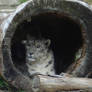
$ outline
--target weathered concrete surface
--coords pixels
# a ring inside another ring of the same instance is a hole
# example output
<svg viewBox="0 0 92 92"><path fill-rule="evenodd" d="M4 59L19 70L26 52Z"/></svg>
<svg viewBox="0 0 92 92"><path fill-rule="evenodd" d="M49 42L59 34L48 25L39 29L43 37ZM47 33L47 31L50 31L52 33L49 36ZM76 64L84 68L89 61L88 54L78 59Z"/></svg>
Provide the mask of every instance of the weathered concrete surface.
<svg viewBox="0 0 92 92"><path fill-rule="evenodd" d="M2 15L6 16L5 15L5 13L9 13L13 12L16 8L17 5L19 5L19 0L0 0L0 18ZM4 13L4 14L3 14L3 13Z"/></svg>
<svg viewBox="0 0 92 92"><path fill-rule="evenodd" d="M18 0L0 0L0 25L3 19L4 21L5 17L6 19L8 15L9 15L16 10L17 5L19 4Z"/></svg>
<svg viewBox="0 0 92 92"><path fill-rule="evenodd" d="M13 5L18 4L18 0L0 0L0 5Z"/></svg>
<svg viewBox="0 0 92 92"><path fill-rule="evenodd" d="M0 90L0 92L8 92L10 91L4 90Z"/></svg>
<svg viewBox="0 0 92 92"><path fill-rule="evenodd" d="M17 6L12 7L10 6L1 6L0 4L0 25L2 22L3 21L11 14L15 11Z"/></svg>
<svg viewBox="0 0 92 92"><path fill-rule="evenodd" d="M13 6L4 5L0 5L0 13L3 12L1 13L6 13L14 11L16 9L17 5Z"/></svg>

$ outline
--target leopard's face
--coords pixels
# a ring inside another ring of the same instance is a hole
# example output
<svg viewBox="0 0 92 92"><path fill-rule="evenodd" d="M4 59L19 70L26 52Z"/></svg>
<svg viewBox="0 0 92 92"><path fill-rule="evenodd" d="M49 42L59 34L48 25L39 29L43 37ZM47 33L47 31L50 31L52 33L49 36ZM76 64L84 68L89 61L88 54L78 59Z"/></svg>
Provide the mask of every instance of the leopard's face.
<svg viewBox="0 0 92 92"><path fill-rule="evenodd" d="M46 56L48 52L48 48L50 44L50 40L29 40L25 42L26 54L26 61L31 64L32 63L34 63L40 61L41 58Z"/></svg>

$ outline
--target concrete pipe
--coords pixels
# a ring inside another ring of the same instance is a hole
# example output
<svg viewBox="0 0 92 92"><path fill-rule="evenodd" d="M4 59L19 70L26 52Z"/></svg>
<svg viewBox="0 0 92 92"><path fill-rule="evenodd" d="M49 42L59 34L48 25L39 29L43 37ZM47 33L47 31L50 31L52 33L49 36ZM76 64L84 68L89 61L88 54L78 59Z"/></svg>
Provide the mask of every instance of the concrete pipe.
<svg viewBox="0 0 92 92"><path fill-rule="evenodd" d="M26 59L25 61L26 55L26 51L25 47L21 42L26 39L28 33L31 36L38 37L38 33L40 33L44 39L45 38L46 38L51 40L51 44L50 48L53 50L55 62L54 63L55 72L58 76L61 72L65 72L73 75L79 77L92 77L91 75L92 69L92 32L92 12L89 5L84 2L77 0L32 0L27 2L26 2L19 6L14 13L10 14L1 24L0 29L1 34L0 35L1 39L0 44L0 73L7 81L13 85L18 88L29 89L31 90L31 81L29 77L28 67L26 65Z"/></svg>

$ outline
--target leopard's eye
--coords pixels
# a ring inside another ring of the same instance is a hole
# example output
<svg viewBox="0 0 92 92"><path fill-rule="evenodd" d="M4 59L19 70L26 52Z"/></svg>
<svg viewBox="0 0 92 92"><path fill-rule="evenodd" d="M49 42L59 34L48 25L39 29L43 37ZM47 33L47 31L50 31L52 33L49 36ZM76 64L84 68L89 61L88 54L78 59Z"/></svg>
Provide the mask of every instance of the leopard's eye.
<svg viewBox="0 0 92 92"><path fill-rule="evenodd" d="M37 48L40 48L40 45L37 45Z"/></svg>
<svg viewBox="0 0 92 92"><path fill-rule="evenodd" d="M29 42L27 45L27 46L31 46Z"/></svg>

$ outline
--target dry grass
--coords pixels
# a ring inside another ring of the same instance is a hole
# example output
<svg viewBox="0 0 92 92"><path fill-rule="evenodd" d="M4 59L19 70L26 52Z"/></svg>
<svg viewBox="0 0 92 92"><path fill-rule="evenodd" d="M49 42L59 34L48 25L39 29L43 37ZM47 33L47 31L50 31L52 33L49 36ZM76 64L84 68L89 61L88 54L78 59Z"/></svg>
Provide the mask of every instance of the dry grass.
<svg viewBox="0 0 92 92"><path fill-rule="evenodd" d="M92 4L92 0L83 0L89 4Z"/></svg>

